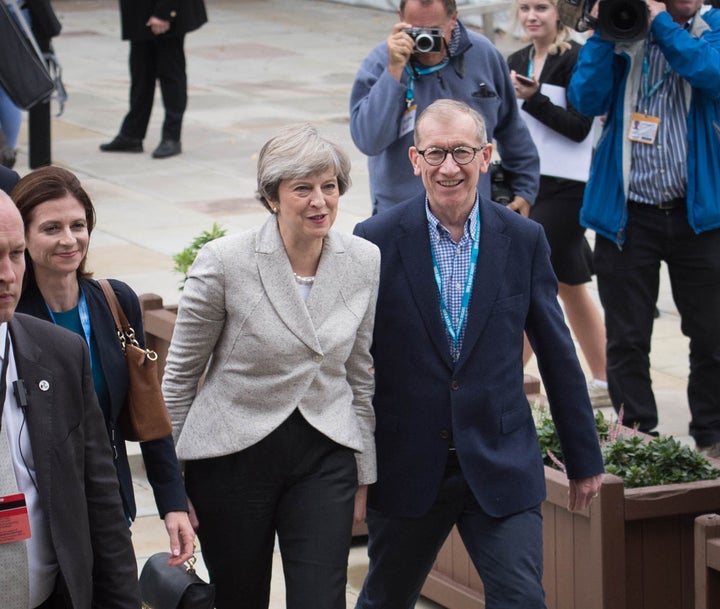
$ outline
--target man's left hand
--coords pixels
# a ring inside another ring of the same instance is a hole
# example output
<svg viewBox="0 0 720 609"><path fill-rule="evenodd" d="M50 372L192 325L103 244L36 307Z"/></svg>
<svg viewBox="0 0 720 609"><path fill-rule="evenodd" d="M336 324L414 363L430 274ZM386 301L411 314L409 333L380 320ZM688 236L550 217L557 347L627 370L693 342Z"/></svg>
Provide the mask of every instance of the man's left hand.
<svg viewBox="0 0 720 609"><path fill-rule="evenodd" d="M515 211L519 213L525 217L529 217L530 207L529 202L522 197L516 195L511 202L507 205L508 209Z"/></svg>
<svg viewBox="0 0 720 609"><path fill-rule="evenodd" d="M171 24L170 22L159 18L152 15L148 21L147 20L146 26L150 28L153 34L157 36L165 33L169 31Z"/></svg>
<svg viewBox="0 0 720 609"><path fill-rule="evenodd" d="M604 474L599 474L591 478L580 479L576 480L569 480L568 510L572 512L582 510L588 508L592 502L592 500L598 496L602 485Z"/></svg>
<svg viewBox="0 0 720 609"><path fill-rule="evenodd" d="M648 11L648 21L651 25L656 16L662 12L666 12L667 8L665 3L652 0L646 0Z"/></svg>

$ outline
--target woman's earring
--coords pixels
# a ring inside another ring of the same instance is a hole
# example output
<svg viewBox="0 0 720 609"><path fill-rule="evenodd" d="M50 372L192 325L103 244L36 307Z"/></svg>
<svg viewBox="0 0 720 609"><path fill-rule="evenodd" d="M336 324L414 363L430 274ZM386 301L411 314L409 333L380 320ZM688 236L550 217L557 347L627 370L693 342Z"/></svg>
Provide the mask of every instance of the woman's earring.
<svg viewBox="0 0 720 609"><path fill-rule="evenodd" d="M278 212L278 208L276 207L272 207L272 213L276 215L277 215Z"/></svg>

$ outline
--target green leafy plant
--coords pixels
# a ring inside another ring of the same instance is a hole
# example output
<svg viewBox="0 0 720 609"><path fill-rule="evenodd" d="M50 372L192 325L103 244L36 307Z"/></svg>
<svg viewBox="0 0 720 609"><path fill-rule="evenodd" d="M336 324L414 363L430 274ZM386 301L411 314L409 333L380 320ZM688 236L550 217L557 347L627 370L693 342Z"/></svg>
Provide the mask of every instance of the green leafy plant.
<svg viewBox="0 0 720 609"><path fill-rule="evenodd" d="M606 472L622 477L626 488L632 488L715 479L720 477L720 471L711 464L704 456L669 436L654 437L649 439L631 430L622 427L619 421L608 422L600 410L595 412L595 421L602 450ZM562 452L553 421L546 407L533 407L540 448L545 465L564 471Z"/></svg>
<svg viewBox="0 0 720 609"><path fill-rule="evenodd" d="M214 223L210 231L204 231L193 240L189 246L173 256L175 264L174 271L182 274L183 278L180 283L180 289L182 290L187 279L189 270L193 263L199 251L205 244L226 234L227 230Z"/></svg>

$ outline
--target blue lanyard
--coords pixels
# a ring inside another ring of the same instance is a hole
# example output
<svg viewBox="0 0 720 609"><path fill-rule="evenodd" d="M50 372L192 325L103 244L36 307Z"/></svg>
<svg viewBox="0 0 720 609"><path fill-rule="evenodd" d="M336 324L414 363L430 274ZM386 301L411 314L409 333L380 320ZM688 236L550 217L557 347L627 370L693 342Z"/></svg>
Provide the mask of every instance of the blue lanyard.
<svg viewBox="0 0 720 609"><path fill-rule="evenodd" d="M86 298L81 288L79 290L78 311L86 342L87 343L89 352L91 369L93 369L94 359L91 343L91 328L89 312ZM53 312L45 302L48 311L53 323L57 325Z"/></svg>
<svg viewBox="0 0 720 609"><path fill-rule="evenodd" d="M442 283L442 278L436 256L434 247L431 242L431 251L434 275L435 279L440 295L441 314L446 328L453 342L455 350L459 351L459 342L462 328L466 318L475 277L475 273L479 251L479 232L480 220L478 216L473 237L474 238L469 266L465 284L457 326L455 327L443 296Z"/></svg>
<svg viewBox="0 0 720 609"><path fill-rule="evenodd" d="M667 66L665 71L658 81L656 81L651 87L649 83L649 40L646 39L642 70L642 87L645 106L644 110L647 115L648 108L648 101L651 96L655 94L665 81L671 70L670 64Z"/></svg>
<svg viewBox="0 0 720 609"><path fill-rule="evenodd" d="M405 65L405 70L408 75L408 81L406 93L406 107L409 108L411 106L414 99L414 83L419 77L431 74L440 70L448 64L449 58L445 57L442 62L436 65L422 68L414 68L409 65L409 63Z"/></svg>
<svg viewBox="0 0 720 609"><path fill-rule="evenodd" d="M534 58L535 52L535 48L534 46L530 48L528 65L526 77L533 79Z"/></svg>

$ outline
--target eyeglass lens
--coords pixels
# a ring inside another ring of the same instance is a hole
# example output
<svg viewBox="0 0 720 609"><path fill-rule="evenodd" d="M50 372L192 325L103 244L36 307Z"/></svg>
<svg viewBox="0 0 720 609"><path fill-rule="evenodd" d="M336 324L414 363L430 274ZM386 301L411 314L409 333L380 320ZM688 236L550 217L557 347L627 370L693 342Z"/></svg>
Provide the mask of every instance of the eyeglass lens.
<svg viewBox="0 0 720 609"><path fill-rule="evenodd" d="M440 166L445 160L449 152L457 164L462 165L468 164L474 160L476 153L476 148L461 146L450 150L439 148L429 148L421 152L428 163L434 166Z"/></svg>

